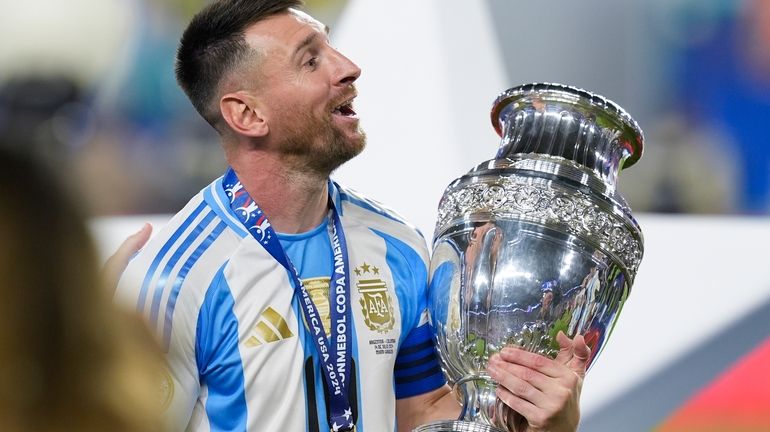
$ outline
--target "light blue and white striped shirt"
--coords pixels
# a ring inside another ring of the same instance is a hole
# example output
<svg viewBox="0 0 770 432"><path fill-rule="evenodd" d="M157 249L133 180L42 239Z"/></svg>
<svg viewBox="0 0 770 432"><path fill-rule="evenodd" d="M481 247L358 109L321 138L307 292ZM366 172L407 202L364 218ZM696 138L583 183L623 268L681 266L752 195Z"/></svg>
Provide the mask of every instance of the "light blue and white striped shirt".
<svg viewBox="0 0 770 432"><path fill-rule="evenodd" d="M164 392L171 422L177 430L212 431L328 431L325 390L315 349L304 321L287 271L246 231L231 210L219 178L198 194L158 233L129 265L115 294L118 302L142 313L158 336L170 364ZM421 235L392 211L330 181L329 189L339 211L347 242L352 279L351 288L353 327L351 402L358 432L395 430L395 399L419 395L445 384L430 339L426 312L427 248ZM328 335L329 317L329 282L332 269L331 247L324 223L308 233L278 236L320 312Z"/></svg>

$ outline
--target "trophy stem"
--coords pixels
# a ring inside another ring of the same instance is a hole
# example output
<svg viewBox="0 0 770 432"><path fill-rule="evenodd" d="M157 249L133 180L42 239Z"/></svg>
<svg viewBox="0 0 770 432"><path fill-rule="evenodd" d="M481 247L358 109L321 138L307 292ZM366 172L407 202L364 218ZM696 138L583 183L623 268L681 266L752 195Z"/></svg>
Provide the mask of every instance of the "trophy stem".
<svg viewBox="0 0 770 432"><path fill-rule="evenodd" d="M519 415L497 398L496 391L498 384L485 374L473 374L464 377L456 382L454 387L462 396L462 409L460 417L460 422L479 423L491 425L489 431L517 432L516 421Z"/></svg>

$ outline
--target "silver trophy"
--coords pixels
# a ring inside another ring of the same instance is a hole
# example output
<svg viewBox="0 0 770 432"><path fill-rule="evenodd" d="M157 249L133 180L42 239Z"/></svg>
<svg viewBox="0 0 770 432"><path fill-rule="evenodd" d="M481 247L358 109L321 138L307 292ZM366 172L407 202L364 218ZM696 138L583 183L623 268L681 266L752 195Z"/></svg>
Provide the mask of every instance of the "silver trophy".
<svg viewBox="0 0 770 432"><path fill-rule="evenodd" d="M503 92L493 104L492 123L502 139L496 158L480 164L449 185L440 201L430 269L429 306L432 329L444 373L464 407L459 421L440 421L416 428L418 432L459 431L515 431L515 413L495 397L496 384L486 373L489 356L512 344L554 358L559 350L555 337L560 330L571 338L582 333L591 349L590 367L606 342L632 286L644 250L641 230L615 185L619 171L634 164L642 154L644 135L634 120L618 105L600 96L573 87L538 83L516 87Z"/></svg>

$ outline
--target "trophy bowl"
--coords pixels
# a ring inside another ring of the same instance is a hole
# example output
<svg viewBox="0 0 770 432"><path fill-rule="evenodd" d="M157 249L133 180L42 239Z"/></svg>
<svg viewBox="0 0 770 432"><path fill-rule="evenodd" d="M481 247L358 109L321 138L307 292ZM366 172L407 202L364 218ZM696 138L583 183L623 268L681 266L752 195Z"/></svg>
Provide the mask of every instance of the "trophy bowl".
<svg viewBox="0 0 770 432"><path fill-rule="evenodd" d="M492 123L502 140L496 157L479 165L449 185L440 201L431 261L428 305L433 335L444 374L464 407L460 420L436 422L415 429L420 432L457 431L514 431L514 412L495 397L496 383L485 373L489 357L507 346L516 346L553 358L559 351L556 335L560 330L570 337L582 334L591 349L589 368L604 346L628 296L643 253L642 231L615 185L619 171L636 163L643 151L643 131L625 111L610 100L577 88L555 84L537 83L514 87L502 93L493 104Z"/></svg>

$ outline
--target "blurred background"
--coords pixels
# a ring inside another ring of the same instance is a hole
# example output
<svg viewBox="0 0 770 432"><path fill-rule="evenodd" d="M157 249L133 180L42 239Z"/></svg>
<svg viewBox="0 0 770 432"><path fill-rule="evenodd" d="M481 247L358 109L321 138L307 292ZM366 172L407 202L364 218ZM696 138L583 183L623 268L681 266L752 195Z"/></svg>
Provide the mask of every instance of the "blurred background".
<svg viewBox="0 0 770 432"><path fill-rule="evenodd" d="M624 106L646 131L645 162L622 176L620 186L635 212L730 214L766 214L770 209L770 147L765 128L770 122L770 2L763 0L542 1L538 2L479 1L469 5L459 1L379 4L375 1L308 0L308 9L332 26L332 40L363 68L359 111L379 156L399 150L391 141L398 140L432 150L416 157L398 156L424 163L431 159L444 163L453 147L470 148L473 154L461 152L452 175L436 179L437 193L472 162L492 157L497 141L487 121L490 104L501 90L526 82L545 81L572 84L601 94ZM196 115L173 78L173 57L183 25L206 0L87 0L23 2L0 0L3 11L0 21L0 145L21 147L48 159L80 185L85 200L96 215L172 212L224 169L215 135ZM429 140L444 142L441 147L421 145ZM380 134L380 121L392 132ZM431 122L436 115L443 116L442 123Z"/></svg>
<svg viewBox="0 0 770 432"><path fill-rule="evenodd" d="M766 222L770 201L770 0L543 0L539 1L463 0L307 0L307 10L332 27L332 43L362 67L357 108L369 137L368 150L335 173L334 178L390 205L414 223L430 240L438 201L446 185L473 166L494 156L498 141L488 119L492 101L503 89L529 82L557 82L581 87L608 97L625 108L645 130L644 158L619 178L619 186L644 228L648 246L633 295L615 332L628 346L613 340L585 383L583 430L770 430L768 389L750 394L739 380L735 394L748 399L702 399L749 360L768 365L766 310L770 312L769 228ZM70 183L94 218L94 229L106 254L125 234L150 219L159 225L226 168L216 135L195 112L175 82L173 64L176 45L186 23L206 0L81 0L0 1L0 146L11 146L45 160ZM723 424L747 423L745 428L703 429L694 419L721 412ZM672 333L666 355L660 355L646 339L651 332ZM690 323L691 333L678 330L690 315L702 320ZM731 404L756 409L737 413Z"/></svg>

